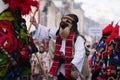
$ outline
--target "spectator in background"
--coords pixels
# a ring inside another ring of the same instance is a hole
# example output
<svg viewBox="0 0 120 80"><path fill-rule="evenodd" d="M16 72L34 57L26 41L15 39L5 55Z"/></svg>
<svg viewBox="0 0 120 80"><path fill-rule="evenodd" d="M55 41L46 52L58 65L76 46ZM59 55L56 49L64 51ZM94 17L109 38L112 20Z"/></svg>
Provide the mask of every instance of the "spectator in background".
<svg viewBox="0 0 120 80"><path fill-rule="evenodd" d="M44 67L47 73L48 73L48 72L50 65L50 59L48 51L46 51L47 49L47 47L45 47L45 44L41 43L39 47L39 52L41 55L41 60Z"/></svg>
<svg viewBox="0 0 120 80"><path fill-rule="evenodd" d="M39 50L37 54L38 54L41 62L47 74L50 66L50 60L48 51L46 51L47 49L46 50L47 46L46 44L43 40L42 42L36 42ZM38 60L34 54L32 54L31 62L32 68L33 79L36 80L43 80L45 77L42 72L40 68L40 66Z"/></svg>
<svg viewBox="0 0 120 80"><path fill-rule="evenodd" d="M31 68L32 72L33 80L42 80L42 76L40 75L43 75L41 70L40 67L38 60L35 54L32 54L31 59ZM41 54L39 52L39 46L38 48L39 43L35 40L34 40L38 49L38 52L36 53L41 60Z"/></svg>
<svg viewBox="0 0 120 80"><path fill-rule="evenodd" d="M84 61L82 68L81 74L80 75L82 80L89 80L90 74L90 72L88 64L88 58L90 54L91 46L89 41L85 41L85 47L86 53ZM86 39L85 38L85 40L86 40Z"/></svg>
<svg viewBox="0 0 120 80"><path fill-rule="evenodd" d="M95 43L97 42L93 43L91 49L90 48L90 53L88 59L89 61L96 50L97 43Z"/></svg>

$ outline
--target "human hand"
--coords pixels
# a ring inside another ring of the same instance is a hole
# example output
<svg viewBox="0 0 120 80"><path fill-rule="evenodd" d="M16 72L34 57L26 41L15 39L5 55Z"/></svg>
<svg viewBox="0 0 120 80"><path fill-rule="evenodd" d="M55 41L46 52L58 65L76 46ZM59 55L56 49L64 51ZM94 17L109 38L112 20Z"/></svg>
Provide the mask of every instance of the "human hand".
<svg viewBox="0 0 120 80"><path fill-rule="evenodd" d="M45 76L46 80L49 80L47 73Z"/></svg>
<svg viewBox="0 0 120 80"><path fill-rule="evenodd" d="M78 76L78 72L77 69L74 64L71 63L71 76L73 80L77 80Z"/></svg>
<svg viewBox="0 0 120 80"><path fill-rule="evenodd" d="M73 80L77 80L78 76L78 75L77 71L71 71L71 78L72 76Z"/></svg>
<svg viewBox="0 0 120 80"><path fill-rule="evenodd" d="M33 15L30 19L30 22L36 27L38 27L38 24L34 16Z"/></svg>

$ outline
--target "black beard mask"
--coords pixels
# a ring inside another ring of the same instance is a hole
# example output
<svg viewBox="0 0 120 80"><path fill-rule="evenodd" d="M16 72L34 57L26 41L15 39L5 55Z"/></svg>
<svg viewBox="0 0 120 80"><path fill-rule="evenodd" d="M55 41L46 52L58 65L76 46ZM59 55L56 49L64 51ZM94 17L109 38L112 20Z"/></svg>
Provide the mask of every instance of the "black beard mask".
<svg viewBox="0 0 120 80"><path fill-rule="evenodd" d="M69 25L67 23L62 21L60 24L60 27L63 29L67 27Z"/></svg>

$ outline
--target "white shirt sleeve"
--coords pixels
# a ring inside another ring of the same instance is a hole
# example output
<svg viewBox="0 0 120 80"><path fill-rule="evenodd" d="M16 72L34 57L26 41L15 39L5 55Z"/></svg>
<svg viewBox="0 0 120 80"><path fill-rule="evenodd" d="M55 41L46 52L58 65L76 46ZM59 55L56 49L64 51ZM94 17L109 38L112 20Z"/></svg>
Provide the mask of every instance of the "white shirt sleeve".
<svg viewBox="0 0 120 80"><path fill-rule="evenodd" d="M84 39L80 36L78 36L76 41L75 44L75 52L74 57L71 63L74 64L75 68L76 67L80 74L83 64L85 55Z"/></svg>
<svg viewBox="0 0 120 80"><path fill-rule="evenodd" d="M58 29L59 28L49 28L40 24L39 25L34 36L33 35L33 39L35 39L39 41L41 41L45 39L47 39L48 41L49 37L50 37L54 39L56 38L56 33Z"/></svg>
<svg viewBox="0 0 120 80"><path fill-rule="evenodd" d="M54 40L56 40L56 34L58 30L58 28L54 27L55 28L51 28L49 31L49 37Z"/></svg>

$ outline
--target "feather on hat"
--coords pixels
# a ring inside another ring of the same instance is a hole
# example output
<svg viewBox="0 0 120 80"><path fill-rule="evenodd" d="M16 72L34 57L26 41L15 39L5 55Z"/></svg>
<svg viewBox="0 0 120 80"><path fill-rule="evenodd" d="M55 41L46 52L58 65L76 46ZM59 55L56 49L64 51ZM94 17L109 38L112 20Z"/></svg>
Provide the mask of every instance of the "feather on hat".
<svg viewBox="0 0 120 80"><path fill-rule="evenodd" d="M110 36L108 36L107 40L106 38L106 43L108 43L115 37L119 35L119 26L120 25L116 24L113 30L113 31Z"/></svg>
<svg viewBox="0 0 120 80"><path fill-rule="evenodd" d="M11 11L15 11L19 9L21 10L21 14L24 15L28 14L32 11L31 6L33 6L37 8L38 10L39 6L39 2L36 0L3 0L5 4L9 4L9 8L13 10Z"/></svg>

